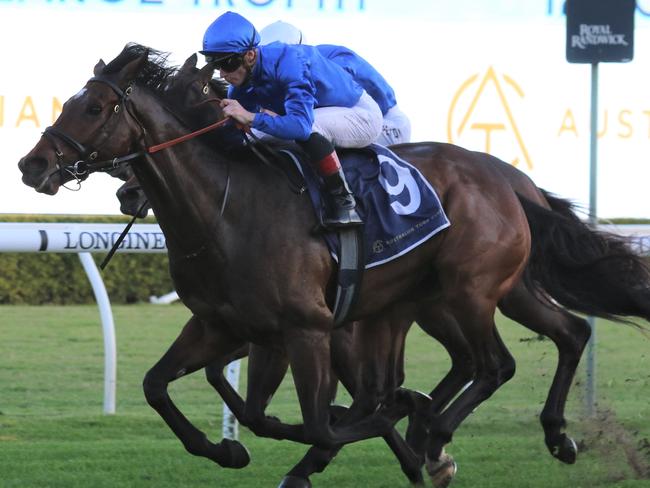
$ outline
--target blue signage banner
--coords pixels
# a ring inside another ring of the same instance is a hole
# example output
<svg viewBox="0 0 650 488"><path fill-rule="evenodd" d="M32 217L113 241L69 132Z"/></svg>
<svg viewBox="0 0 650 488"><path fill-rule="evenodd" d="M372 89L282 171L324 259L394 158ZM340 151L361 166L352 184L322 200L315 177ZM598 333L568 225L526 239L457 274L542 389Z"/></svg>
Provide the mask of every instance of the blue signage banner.
<svg viewBox="0 0 650 488"><path fill-rule="evenodd" d="M475 21L480 22L499 22L552 19L564 20L567 0L535 0L515 2L511 0L456 0L452 3L448 0L408 0L408 8L404 8L404 0L0 0L0 10L8 8L28 10L123 11L136 11L164 13L207 11L215 13L227 10L237 11L243 14L267 13L278 16L283 14L299 16L313 15L328 16L354 16L396 18L414 18L439 22ZM650 24L650 0L636 0L636 19Z"/></svg>

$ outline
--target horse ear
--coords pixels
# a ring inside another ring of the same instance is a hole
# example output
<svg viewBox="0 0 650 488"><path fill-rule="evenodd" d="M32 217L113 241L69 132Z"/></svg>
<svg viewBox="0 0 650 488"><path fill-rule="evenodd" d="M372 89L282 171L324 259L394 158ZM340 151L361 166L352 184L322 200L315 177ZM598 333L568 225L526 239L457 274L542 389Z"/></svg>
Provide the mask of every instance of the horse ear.
<svg viewBox="0 0 650 488"><path fill-rule="evenodd" d="M196 54L196 52L189 57L187 59L182 66L179 71L182 73L192 72L190 71L195 68L197 63L198 58Z"/></svg>
<svg viewBox="0 0 650 488"><path fill-rule="evenodd" d="M148 60L148 52L144 53L128 63L120 70L120 76L122 80L126 80L130 81L134 79L139 72Z"/></svg>
<svg viewBox="0 0 650 488"><path fill-rule="evenodd" d="M213 65L210 62L203 67L199 70L199 77L202 82L207 83L212 79L215 70Z"/></svg>
<svg viewBox="0 0 650 488"><path fill-rule="evenodd" d="M102 58L101 58L95 66L93 72L95 76L98 76L102 72L106 65Z"/></svg>

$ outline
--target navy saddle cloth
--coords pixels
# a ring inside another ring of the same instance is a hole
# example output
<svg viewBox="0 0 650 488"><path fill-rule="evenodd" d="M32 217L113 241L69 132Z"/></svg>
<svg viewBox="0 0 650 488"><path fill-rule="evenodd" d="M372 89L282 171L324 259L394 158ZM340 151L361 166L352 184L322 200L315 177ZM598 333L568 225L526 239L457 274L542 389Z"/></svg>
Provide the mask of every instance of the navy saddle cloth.
<svg viewBox="0 0 650 488"><path fill-rule="evenodd" d="M436 192L415 167L401 159L386 147L374 144L364 149L337 150L347 180L358 204L357 210L364 222L365 250L365 268L370 268L390 261L410 251L450 225ZM282 149L294 161L304 178L311 199L317 214L322 215L324 208L321 192L321 181L309 163L300 164L295 153ZM337 262L340 248L337 233L328 232L323 235L334 258Z"/></svg>

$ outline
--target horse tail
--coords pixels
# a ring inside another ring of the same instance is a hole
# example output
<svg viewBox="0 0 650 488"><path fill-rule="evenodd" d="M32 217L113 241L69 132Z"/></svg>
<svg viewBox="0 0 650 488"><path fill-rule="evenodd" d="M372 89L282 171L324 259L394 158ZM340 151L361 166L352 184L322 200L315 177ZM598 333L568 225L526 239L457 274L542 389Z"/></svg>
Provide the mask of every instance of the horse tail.
<svg viewBox="0 0 650 488"><path fill-rule="evenodd" d="M572 203L541 190L552 209L547 209L523 197L518 195L530 225L532 246L530 260L523 277L525 285L536 294L550 296L562 306L581 313L622 322L630 322L623 317L639 317L650 321L650 268L643 257L633 251L630 239L613 234L593 230L574 213Z"/></svg>

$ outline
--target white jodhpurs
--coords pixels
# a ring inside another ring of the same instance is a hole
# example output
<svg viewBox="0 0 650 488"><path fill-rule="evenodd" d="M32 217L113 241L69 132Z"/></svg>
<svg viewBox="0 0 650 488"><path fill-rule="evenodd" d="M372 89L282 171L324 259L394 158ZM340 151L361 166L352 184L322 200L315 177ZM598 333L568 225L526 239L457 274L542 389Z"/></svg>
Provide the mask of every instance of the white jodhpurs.
<svg viewBox="0 0 650 488"><path fill-rule="evenodd" d="M409 119L396 105L390 109L383 118L383 124L381 133L375 143L386 146L397 144L410 142L411 134L411 124Z"/></svg>
<svg viewBox="0 0 650 488"><path fill-rule="evenodd" d="M335 147L348 148L355 148L364 147L376 141L382 130L382 113L376 102L364 91L356 105L352 107L322 107L314 109L314 120L313 131L319 133L332 142Z"/></svg>

